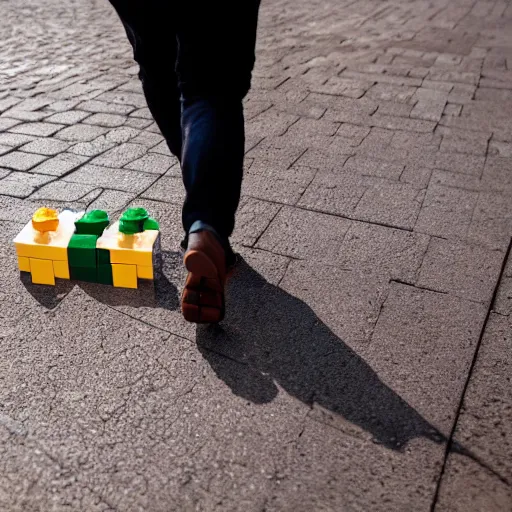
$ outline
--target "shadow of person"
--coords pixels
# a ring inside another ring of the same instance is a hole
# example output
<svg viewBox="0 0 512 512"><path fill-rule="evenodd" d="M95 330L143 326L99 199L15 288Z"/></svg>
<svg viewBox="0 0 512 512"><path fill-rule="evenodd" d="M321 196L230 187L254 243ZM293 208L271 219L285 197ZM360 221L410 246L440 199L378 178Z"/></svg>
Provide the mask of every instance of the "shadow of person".
<svg viewBox="0 0 512 512"><path fill-rule="evenodd" d="M323 324L307 304L268 282L242 261L236 275L227 289L227 316L222 325L197 328L197 347L216 373L231 389L235 394L256 403L270 402L278 393L277 384L293 396L310 406L315 403L370 433L375 441L391 449L399 450L411 439L422 436L440 444L448 440L391 389L383 383L369 365Z"/></svg>

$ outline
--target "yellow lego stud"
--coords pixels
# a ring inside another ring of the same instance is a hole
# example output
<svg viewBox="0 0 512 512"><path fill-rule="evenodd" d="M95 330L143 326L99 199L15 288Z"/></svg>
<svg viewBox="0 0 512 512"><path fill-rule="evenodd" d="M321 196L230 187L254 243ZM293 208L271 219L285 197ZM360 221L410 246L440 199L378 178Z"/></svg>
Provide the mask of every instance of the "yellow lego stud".
<svg viewBox="0 0 512 512"><path fill-rule="evenodd" d="M35 229L32 221L28 223L16 237L14 242L18 256L31 258L42 259L68 261L67 248L70 240L75 230L75 220L84 214L68 211L63 211L59 216L58 221L58 225L55 231L42 232Z"/></svg>
<svg viewBox="0 0 512 512"><path fill-rule="evenodd" d="M41 232L56 231L59 224L58 211L48 208L43 207L36 210L32 218L32 225L35 230Z"/></svg>
<svg viewBox="0 0 512 512"><path fill-rule="evenodd" d="M112 264L112 273L113 283L114 287L131 288L137 289L137 269L136 265L126 264Z"/></svg>
<svg viewBox="0 0 512 512"><path fill-rule="evenodd" d="M151 280L154 279L153 268L152 266L147 266L137 265L137 274L138 278L143 279L147 279Z"/></svg>
<svg viewBox="0 0 512 512"><path fill-rule="evenodd" d="M28 257L26 257L18 256L18 266L20 271L23 272L30 272L30 262Z"/></svg>
<svg viewBox="0 0 512 512"><path fill-rule="evenodd" d="M70 279L70 277L68 261L53 261L53 265L54 275L57 278L66 279Z"/></svg>
<svg viewBox="0 0 512 512"><path fill-rule="evenodd" d="M53 269L53 265L51 260L47 260L32 258L30 258L30 268L32 279L32 283L36 284L55 285L55 278Z"/></svg>

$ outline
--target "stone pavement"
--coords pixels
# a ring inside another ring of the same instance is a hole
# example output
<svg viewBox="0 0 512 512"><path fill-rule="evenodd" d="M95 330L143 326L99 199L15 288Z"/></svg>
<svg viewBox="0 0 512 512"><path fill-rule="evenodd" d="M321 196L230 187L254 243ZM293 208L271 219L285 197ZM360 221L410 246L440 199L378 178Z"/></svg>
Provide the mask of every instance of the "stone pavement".
<svg viewBox="0 0 512 512"><path fill-rule="evenodd" d="M512 227L512 2L505 0L267 0L262 7L254 88L247 100L247 147L246 174L234 241L244 260L228 290L228 317L219 328L197 328L182 321L177 303L184 276L178 251L182 190L179 169L148 113L122 27L105 0L5 0L0 3L0 219L4 272L0 285L0 511L416 511L512 511L512 260L509 256ZM126 291L62 281L54 290L30 285L17 274L11 239L41 204L122 210L130 203L145 206L162 221L165 278L152 290Z"/></svg>

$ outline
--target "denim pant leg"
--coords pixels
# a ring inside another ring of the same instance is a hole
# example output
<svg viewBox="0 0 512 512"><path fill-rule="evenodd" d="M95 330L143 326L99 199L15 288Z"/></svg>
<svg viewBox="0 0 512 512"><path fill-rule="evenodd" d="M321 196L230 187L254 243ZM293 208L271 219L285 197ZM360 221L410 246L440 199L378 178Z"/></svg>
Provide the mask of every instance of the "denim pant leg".
<svg viewBox="0 0 512 512"><path fill-rule="evenodd" d="M171 153L181 160L182 136L181 131L181 112L180 95L176 71L177 49L177 38L172 25L176 18L172 8L158 0L110 0L117 12L122 22L133 50L134 58L139 65L139 75L148 107L162 134L165 138Z"/></svg>
<svg viewBox="0 0 512 512"><path fill-rule="evenodd" d="M229 248L228 239L234 230L235 215L239 202L243 171L244 145L245 141L243 108L242 101L249 90L255 58L255 46L259 0L205 2L200 0L182 4L180 22L177 26L178 48L177 70L182 98L182 166L186 195L183 211L183 226L187 233L196 220L211 224Z"/></svg>

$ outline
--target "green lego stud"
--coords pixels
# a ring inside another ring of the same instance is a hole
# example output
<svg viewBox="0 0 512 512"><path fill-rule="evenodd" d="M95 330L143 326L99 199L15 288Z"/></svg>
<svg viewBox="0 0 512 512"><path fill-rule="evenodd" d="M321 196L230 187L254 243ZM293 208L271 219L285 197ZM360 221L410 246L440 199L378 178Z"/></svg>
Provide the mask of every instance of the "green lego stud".
<svg viewBox="0 0 512 512"><path fill-rule="evenodd" d="M95 235L100 236L109 223L109 218L107 212L100 210L94 210L87 212L79 219L75 222L76 234L91 235Z"/></svg>
<svg viewBox="0 0 512 512"><path fill-rule="evenodd" d="M149 230L159 230L159 223L154 218L150 217L144 222L143 229L144 231Z"/></svg>
<svg viewBox="0 0 512 512"><path fill-rule="evenodd" d="M149 219L149 215L147 211L143 208L128 208L123 214L120 219L119 224L119 231L124 234L131 235L144 231L144 226L145 222Z"/></svg>
<svg viewBox="0 0 512 512"><path fill-rule="evenodd" d="M70 267L79 267L96 268L97 264L96 245L97 239L97 235L79 234L74 234L71 238L67 248L68 261Z"/></svg>

